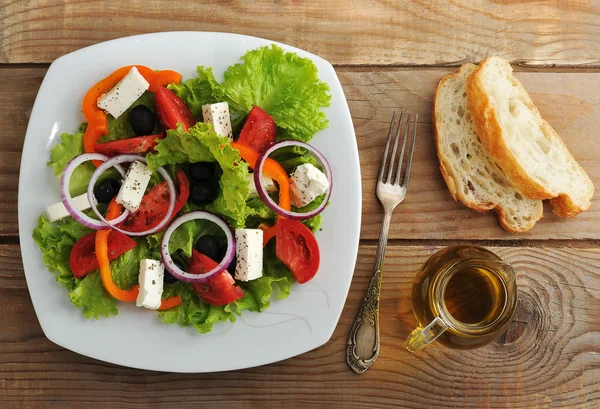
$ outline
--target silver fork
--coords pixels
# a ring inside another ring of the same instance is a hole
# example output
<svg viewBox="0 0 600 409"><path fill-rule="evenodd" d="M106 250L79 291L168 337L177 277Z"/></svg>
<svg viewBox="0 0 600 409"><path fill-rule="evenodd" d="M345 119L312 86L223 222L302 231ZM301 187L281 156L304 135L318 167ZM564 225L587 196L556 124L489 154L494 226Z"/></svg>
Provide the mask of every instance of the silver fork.
<svg viewBox="0 0 600 409"><path fill-rule="evenodd" d="M395 168L396 156L405 112L402 109L395 134L391 157L388 162L388 154L395 126L396 111L393 115L377 180L377 196L383 207L384 212L372 277L364 300L350 332L347 344L347 361L350 367L357 373L363 373L374 363L379 354L380 347L379 324L379 306L383 264L385 255L391 218L393 211L406 197L416 137L418 114L416 114L412 129L411 141L405 173L401 183L402 164L411 123L411 113L408 112L407 119L404 123L404 134L400 156ZM384 181L385 168L389 161L388 170Z"/></svg>

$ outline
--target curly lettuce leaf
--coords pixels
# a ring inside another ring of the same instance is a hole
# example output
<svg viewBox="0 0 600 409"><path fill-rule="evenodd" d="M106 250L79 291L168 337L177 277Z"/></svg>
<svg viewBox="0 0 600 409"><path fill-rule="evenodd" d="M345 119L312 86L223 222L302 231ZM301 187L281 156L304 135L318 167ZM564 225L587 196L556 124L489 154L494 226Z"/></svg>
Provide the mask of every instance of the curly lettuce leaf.
<svg viewBox="0 0 600 409"><path fill-rule="evenodd" d="M163 294L163 299L176 295L181 296L183 301L181 305L167 310L158 312L159 317L164 323L171 324L177 323L181 326L192 326L201 334L207 333L211 331L215 323L228 320L231 322L235 322L235 315L231 312L226 310L226 306L212 306L202 301L195 293L190 284L179 282L174 284L166 285Z"/></svg>
<svg viewBox="0 0 600 409"><path fill-rule="evenodd" d="M315 198L312 202L301 208L297 208L293 207L294 211L302 212L306 213L315 209L321 205L325 199L325 193ZM322 215L321 213L309 219L304 220L301 222L308 227L314 232L320 228L322 221Z"/></svg>
<svg viewBox="0 0 600 409"><path fill-rule="evenodd" d="M73 291L70 292L69 297L72 302L76 307L81 308L85 317L89 319L93 318L98 319L102 317L108 317L119 314L116 305L116 301L105 289L99 272L92 272L87 275L77 282L77 284Z"/></svg>
<svg viewBox="0 0 600 409"><path fill-rule="evenodd" d="M247 206L247 217L245 223L245 228L257 228L261 223L274 224L276 217L276 213L269 207L260 198L256 197L248 200L246 204Z"/></svg>
<svg viewBox="0 0 600 409"><path fill-rule="evenodd" d="M329 85L319 80L317 68L310 59L300 57L294 53L286 53L278 46L272 45L247 52L242 58L243 62L230 67L224 74L224 81L217 86L213 86L213 96L220 96L229 103L230 109L236 112L248 113L254 104L259 106L273 117L278 127L284 130L285 138L308 141L319 131L328 127L328 121L325 114L320 109L330 105Z"/></svg>
<svg viewBox="0 0 600 409"><path fill-rule="evenodd" d="M147 155L148 166L152 169L169 164L176 164L188 162L217 162L222 170L222 174L219 183L220 187L218 195L214 202L206 206L206 210L216 213L224 217L235 227L243 227L247 212L246 200L248 196L249 189L246 177L248 173L248 165L239 157L239 152L231 147L226 137L221 137L214 132L209 124L203 123L197 123L186 132L181 129L169 130L166 137L160 141L155 148L155 152Z"/></svg>
<svg viewBox="0 0 600 409"><path fill-rule="evenodd" d="M255 305L246 308L252 311L263 311L270 306L270 301L273 295L275 287L279 290L276 297L281 300L287 298L290 293L291 285L296 281L290 270L276 257L274 244L272 243L264 249L263 266L263 276L258 279L250 281L241 285L247 295L251 294L255 301Z"/></svg>
<svg viewBox="0 0 600 409"><path fill-rule="evenodd" d="M138 283L138 279L140 264L140 260L148 258L153 258L153 251L146 242L140 241L133 249L121 255L110 263L113 281L120 289L128 289Z"/></svg>
<svg viewBox="0 0 600 409"><path fill-rule="evenodd" d="M77 284L77 280L73 275L70 268L69 260L71 249L78 239L92 230L82 227L81 231L69 225L81 225L71 218L67 218L51 224L43 214L38 219L37 226L33 229L32 237L41 250L44 262L50 271L56 273L56 280L68 291L73 291Z"/></svg>
<svg viewBox="0 0 600 409"><path fill-rule="evenodd" d="M317 162L314 156L305 148L298 146L288 146L276 150L271 157L273 159L277 162L290 174L299 166L308 163L317 166Z"/></svg>
<svg viewBox="0 0 600 409"><path fill-rule="evenodd" d="M60 134L61 142L54 147L50 152L50 161L46 164L52 167L54 175L60 178L66 165L75 157L84 153L83 138L85 129L85 125L81 125L78 133L73 134L65 133ZM77 167L74 172L70 180L69 190L72 196L80 195L86 192L88 184L95 167L90 161Z"/></svg>

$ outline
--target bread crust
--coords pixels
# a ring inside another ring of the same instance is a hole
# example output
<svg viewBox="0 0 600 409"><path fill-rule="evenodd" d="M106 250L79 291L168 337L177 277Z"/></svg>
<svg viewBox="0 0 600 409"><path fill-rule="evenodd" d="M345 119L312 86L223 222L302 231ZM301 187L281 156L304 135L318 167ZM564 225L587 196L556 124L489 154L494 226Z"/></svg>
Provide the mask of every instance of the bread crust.
<svg viewBox="0 0 600 409"><path fill-rule="evenodd" d="M560 217L567 218L571 218L576 216L583 211L589 209L591 205L583 209L579 207L571 200L569 196L565 195L561 195L557 197L550 199L550 203L552 206L553 213Z"/></svg>
<svg viewBox="0 0 600 409"><path fill-rule="evenodd" d="M543 186L529 178L523 168L516 160L510 151L504 140L495 109L492 106L486 93L483 88L482 82L478 75L481 68L488 60L485 60L478 69L467 80L467 99L469 108L473 116L477 132L484 147L487 151L501 167L513 184L519 188L523 194L532 199L537 199L541 200L553 197Z"/></svg>
<svg viewBox="0 0 600 409"><path fill-rule="evenodd" d="M591 206L591 194L587 200L587 206L579 206L566 194L562 192L558 194L552 192L532 178L517 160L506 143L496 111L492 105L486 92L482 79L479 74L494 56L483 61L479 67L467 80L467 94L468 105L473 116L477 132L484 147L497 163L502 164L502 169L513 184L529 198L534 199L551 199L554 213L561 217L574 217ZM515 83L527 98L526 105L541 117L537 108L533 103L522 84L513 76ZM548 123L549 128L573 162L579 166L560 137ZM593 195L593 184L590 189ZM588 176L588 183L592 183Z"/></svg>
<svg viewBox="0 0 600 409"><path fill-rule="evenodd" d="M458 183L458 178L453 171L453 167L442 153L440 133L440 125L438 121L438 114L441 108L439 96L439 92L446 82L460 76L464 70L474 65L472 64L465 64L459 68L456 72L445 76L439 82L434 95L433 114L433 122L434 138L438 157L440 164L440 171L451 195L455 201L459 201L469 208L478 212L483 213L492 211L496 214L501 225L505 230L511 233L515 233L524 232L530 230L543 215L543 211L541 207L539 213L533 217L532 221L522 228L516 228L508 222L508 215L499 203L491 202L483 203L470 200L463 192Z"/></svg>

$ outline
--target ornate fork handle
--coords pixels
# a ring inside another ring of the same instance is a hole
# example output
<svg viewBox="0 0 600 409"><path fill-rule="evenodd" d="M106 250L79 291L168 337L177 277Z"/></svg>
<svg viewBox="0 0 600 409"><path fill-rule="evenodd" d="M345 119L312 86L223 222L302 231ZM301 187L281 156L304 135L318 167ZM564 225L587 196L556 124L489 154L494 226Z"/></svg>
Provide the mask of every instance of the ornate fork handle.
<svg viewBox="0 0 600 409"><path fill-rule="evenodd" d="M347 361L350 367L357 373L363 373L374 363L379 354L380 346L379 323L379 308L382 277L382 271L392 212L393 208L384 213L378 248L377 250L373 274L370 281L367 293L362 303L357 317L350 332L347 344Z"/></svg>
<svg viewBox="0 0 600 409"><path fill-rule="evenodd" d="M374 363L378 356L380 348L379 329L379 303L381 280L381 270L377 269L373 274L366 297L364 299L357 317L350 332L347 347L347 361L351 368L357 373L363 373ZM357 351L358 344L363 344L367 345L371 345L372 356L365 359L358 356ZM358 333L364 325L360 337Z"/></svg>

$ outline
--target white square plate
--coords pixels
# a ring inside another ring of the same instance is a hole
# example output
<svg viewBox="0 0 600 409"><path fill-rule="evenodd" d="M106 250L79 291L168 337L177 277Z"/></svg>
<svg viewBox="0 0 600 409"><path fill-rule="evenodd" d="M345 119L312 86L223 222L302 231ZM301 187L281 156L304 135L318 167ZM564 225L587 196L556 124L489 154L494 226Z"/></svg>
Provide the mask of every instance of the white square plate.
<svg viewBox="0 0 600 409"><path fill-rule="evenodd" d="M139 64L156 69L172 69L181 73L185 79L195 76L196 65L212 66L217 79L221 81L223 72L249 50L276 43L268 40L232 34L199 32L172 32L127 37L95 45L61 57L50 66L37 95L27 130L21 162L18 209L21 250L27 282L36 313L45 335L56 344L86 356L129 367L174 372L206 372L238 369L267 364L301 354L324 344L329 340L340 317L353 275L359 241L361 210L361 184L357 146L350 113L340 83L332 66L322 58L280 43L283 49L311 59L318 67L320 79L330 85L332 98L330 108L324 109L330 122L329 128L319 132L311 142L328 158L333 170L335 183L330 206L324 211L322 231L316 233L321 251L321 265L315 279L303 285L294 284L290 297L282 301L274 300L268 310L262 313L245 312L233 324L219 323L210 334L200 335L193 329L162 324L155 313L129 304L119 303L119 315L110 319L88 320L71 304L67 295L44 265L40 252L32 238L37 219L45 207L60 200L58 182L46 164L49 154L62 132L74 132L84 119L80 111L82 98L91 85L121 66Z"/></svg>

